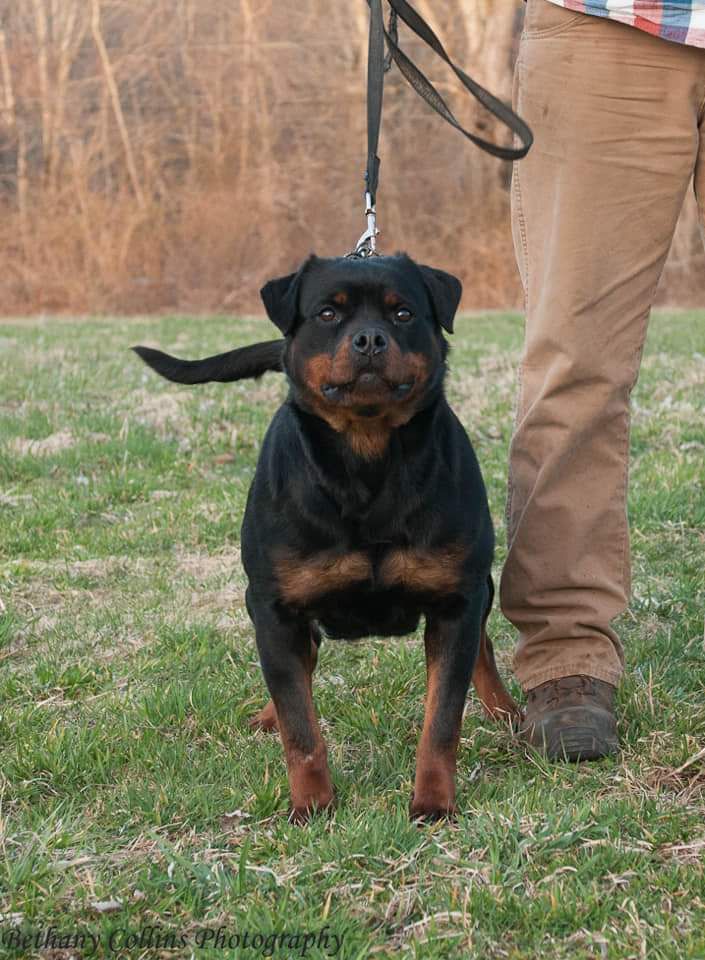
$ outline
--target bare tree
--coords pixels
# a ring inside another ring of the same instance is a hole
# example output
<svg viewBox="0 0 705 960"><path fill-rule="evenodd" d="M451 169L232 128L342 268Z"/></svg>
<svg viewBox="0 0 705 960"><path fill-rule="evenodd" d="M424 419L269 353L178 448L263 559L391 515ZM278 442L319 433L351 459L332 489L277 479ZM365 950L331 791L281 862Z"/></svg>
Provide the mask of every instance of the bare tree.
<svg viewBox="0 0 705 960"><path fill-rule="evenodd" d="M4 268L0 276L0 301L5 311L63 310L248 309L258 307L256 290L267 277L290 270L313 249L328 256L348 251L363 229L362 203L365 150L365 60L368 8L364 0L346 4L305 3L293 17L290 5L261 0L0 0L0 247ZM386 80L379 207L382 251L400 249L456 272L465 282L467 306L512 306L521 302L510 237L508 203L509 166L482 155L440 121L392 69ZM484 85L509 100L522 0L415 0L456 60ZM660 296L684 303L705 294L705 276L692 199L679 228ZM401 43L440 90L464 123L495 139L509 135L462 93L452 72L402 26Z"/></svg>

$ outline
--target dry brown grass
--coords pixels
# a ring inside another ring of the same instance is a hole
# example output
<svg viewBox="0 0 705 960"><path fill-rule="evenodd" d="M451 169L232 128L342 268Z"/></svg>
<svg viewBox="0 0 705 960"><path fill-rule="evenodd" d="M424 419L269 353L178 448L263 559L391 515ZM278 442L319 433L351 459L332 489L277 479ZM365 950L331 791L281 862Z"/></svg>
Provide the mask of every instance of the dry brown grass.
<svg viewBox="0 0 705 960"><path fill-rule="evenodd" d="M288 270L312 250L330 255L346 252L362 230L361 199L364 158L364 56L367 10L364 0L343 4L308 4L296 9L265 0L29 0L0 0L0 309L6 313L46 311L141 312L165 309L242 311L258 308L257 291L264 279ZM518 306L520 295L508 225L508 167L469 147L420 102L394 71L386 91L380 211L384 250L407 249L417 257L453 269L466 283L466 307ZM523 4L518 0L499 4L485 0L418 2L457 60L482 82L507 99ZM693 304L705 296L703 261L692 199L687 206L661 290L661 301ZM482 127L488 121L454 95L450 75L405 35L406 48L458 108L462 119Z"/></svg>

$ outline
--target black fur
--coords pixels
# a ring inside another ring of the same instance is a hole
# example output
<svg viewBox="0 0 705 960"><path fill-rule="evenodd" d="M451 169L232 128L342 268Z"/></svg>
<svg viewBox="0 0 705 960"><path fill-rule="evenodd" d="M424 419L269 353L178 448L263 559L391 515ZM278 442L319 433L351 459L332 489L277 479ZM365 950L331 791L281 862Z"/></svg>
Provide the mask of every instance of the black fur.
<svg viewBox="0 0 705 960"><path fill-rule="evenodd" d="M182 383L237 379L283 368L289 381L289 396L275 415L266 434L249 494L242 529L242 558L249 582L245 601L254 625L264 675L277 709L283 739L305 754L315 754L318 735L304 709L309 643L321 633L343 639L408 634L426 616L428 659L439 664L439 702L432 726L435 749L442 752L455 737L479 645L481 625L491 603L492 525L480 469L465 431L448 404L443 391L447 345L442 330L451 331L462 288L455 278L399 255L362 260L310 258L297 273L268 283L261 291L268 315L287 338L195 362L176 360L158 352L136 347L140 356L163 376ZM390 572L399 550L431 559L413 577L401 561L397 581ZM369 575L335 582L336 562L369 564ZM460 559L445 584L440 560L434 586L433 563L447 551ZM319 564L322 578L311 575L308 598L306 572Z"/></svg>
<svg viewBox="0 0 705 960"><path fill-rule="evenodd" d="M318 621L328 635L351 639L369 635L402 635L414 630L422 614L432 611L451 616L463 609L469 595L486 587L493 551L493 530L479 468L466 434L442 393L447 346L439 324L449 330L460 295L460 282L441 271L420 267L405 257L380 257L364 261L309 259L299 273L269 284L269 316L283 317L273 290L287 303L285 324L295 334L288 337L283 363L290 383L290 397L276 413L263 442L259 462L250 492L242 529L242 559L250 581L249 604L275 608L283 616ZM391 330L403 351L422 353L432 365L427 387L410 422L393 431L383 456L369 460L356 454L343 436L317 415L304 382L303 361L332 349L337 339L373 322ZM438 548L459 541L469 548L462 587L451 595L418 594L401 589L382 590L372 584L321 598L302 610L294 610L281 600L274 573L274 552L286 549L308 556L328 550L368 550L380 559L388 545ZM347 284L361 295L335 329L316 321L316 310ZM416 316L413 325L393 328L379 304L381 292L402 289ZM289 316L291 283L298 287L297 310Z"/></svg>
<svg viewBox="0 0 705 960"><path fill-rule="evenodd" d="M163 377L173 382L190 385L208 382L229 382L250 378L258 378L268 371L281 371L284 340L280 339L247 346L201 360L189 361L176 358L156 349L143 346L136 346L132 348L141 358L148 365Z"/></svg>

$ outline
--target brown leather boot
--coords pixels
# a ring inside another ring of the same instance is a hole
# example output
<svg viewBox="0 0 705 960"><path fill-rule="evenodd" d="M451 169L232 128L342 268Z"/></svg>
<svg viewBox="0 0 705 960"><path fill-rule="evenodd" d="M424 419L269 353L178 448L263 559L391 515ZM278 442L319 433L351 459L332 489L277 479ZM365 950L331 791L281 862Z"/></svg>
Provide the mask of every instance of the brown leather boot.
<svg viewBox="0 0 705 960"><path fill-rule="evenodd" d="M524 720L519 731L520 738L552 760L592 760L615 754L619 751L614 704L616 687L588 676L578 675L548 681L529 691Z"/></svg>

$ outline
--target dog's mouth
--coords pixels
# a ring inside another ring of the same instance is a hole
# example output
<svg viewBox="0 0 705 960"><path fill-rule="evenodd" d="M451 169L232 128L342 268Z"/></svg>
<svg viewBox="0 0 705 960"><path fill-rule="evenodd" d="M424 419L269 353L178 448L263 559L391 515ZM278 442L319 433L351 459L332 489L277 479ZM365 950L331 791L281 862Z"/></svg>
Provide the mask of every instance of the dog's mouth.
<svg viewBox="0 0 705 960"><path fill-rule="evenodd" d="M324 383L321 388L322 394L329 400L347 400L358 399L364 402L372 398L376 398L393 400L405 398L411 391L415 382L414 378L401 383L390 381L373 370L366 370L350 381L339 383Z"/></svg>

